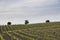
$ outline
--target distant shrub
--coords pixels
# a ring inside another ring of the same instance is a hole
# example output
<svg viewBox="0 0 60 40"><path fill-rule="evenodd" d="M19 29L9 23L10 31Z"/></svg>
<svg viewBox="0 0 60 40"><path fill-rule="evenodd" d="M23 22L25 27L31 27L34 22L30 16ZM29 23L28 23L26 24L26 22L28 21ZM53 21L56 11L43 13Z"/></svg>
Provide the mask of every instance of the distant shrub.
<svg viewBox="0 0 60 40"><path fill-rule="evenodd" d="M50 20L46 20L46 23L50 22Z"/></svg>
<svg viewBox="0 0 60 40"><path fill-rule="evenodd" d="M7 25L11 25L11 22L8 22Z"/></svg>
<svg viewBox="0 0 60 40"><path fill-rule="evenodd" d="M25 20L25 24L28 24L30 22L27 20Z"/></svg>

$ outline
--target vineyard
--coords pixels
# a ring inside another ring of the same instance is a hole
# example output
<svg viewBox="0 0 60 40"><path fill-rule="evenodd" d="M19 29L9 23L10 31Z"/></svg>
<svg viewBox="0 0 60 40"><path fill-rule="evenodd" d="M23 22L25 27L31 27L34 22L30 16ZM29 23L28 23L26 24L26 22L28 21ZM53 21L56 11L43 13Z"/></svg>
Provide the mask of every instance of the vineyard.
<svg viewBox="0 0 60 40"><path fill-rule="evenodd" d="M0 39L3 40L60 40L60 22L53 22L49 23L39 23L35 24L21 25L6 25L0 26Z"/></svg>

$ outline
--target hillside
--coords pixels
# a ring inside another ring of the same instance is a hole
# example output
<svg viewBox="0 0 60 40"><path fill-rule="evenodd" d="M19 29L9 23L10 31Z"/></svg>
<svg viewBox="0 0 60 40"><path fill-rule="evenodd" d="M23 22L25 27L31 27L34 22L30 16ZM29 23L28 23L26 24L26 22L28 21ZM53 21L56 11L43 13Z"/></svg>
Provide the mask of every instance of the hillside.
<svg viewBox="0 0 60 40"><path fill-rule="evenodd" d="M39 23L35 24L21 25L6 25L0 26L0 39L3 40L60 40L60 22L53 22L49 23Z"/></svg>

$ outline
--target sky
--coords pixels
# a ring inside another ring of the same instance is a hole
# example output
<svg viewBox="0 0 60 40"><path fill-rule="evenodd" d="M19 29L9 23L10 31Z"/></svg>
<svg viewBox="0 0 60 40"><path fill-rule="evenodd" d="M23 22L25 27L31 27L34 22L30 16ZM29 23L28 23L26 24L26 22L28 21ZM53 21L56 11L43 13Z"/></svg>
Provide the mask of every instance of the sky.
<svg viewBox="0 0 60 40"><path fill-rule="evenodd" d="M0 0L0 25L3 25L7 23L8 22L12 22L12 24L24 24L25 19L26 20L29 20L30 23L39 23L47 21L45 20L56 21L60 21L60 0Z"/></svg>

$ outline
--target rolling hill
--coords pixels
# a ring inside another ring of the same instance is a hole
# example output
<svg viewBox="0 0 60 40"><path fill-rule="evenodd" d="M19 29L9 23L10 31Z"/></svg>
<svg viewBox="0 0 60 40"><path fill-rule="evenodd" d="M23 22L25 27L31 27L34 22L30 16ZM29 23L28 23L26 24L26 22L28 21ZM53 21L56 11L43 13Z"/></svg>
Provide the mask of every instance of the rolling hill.
<svg viewBox="0 0 60 40"><path fill-rule="evenodd" d="M33 24L23 25L25 24L21 25L6 25L0 26L0 39L3 40L60 40L60 22L52 22L48 23L39 23Z"/></svg>

